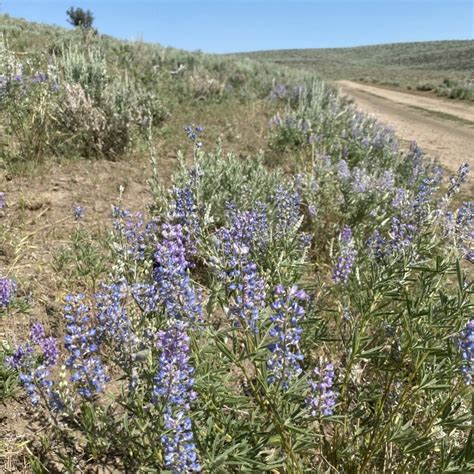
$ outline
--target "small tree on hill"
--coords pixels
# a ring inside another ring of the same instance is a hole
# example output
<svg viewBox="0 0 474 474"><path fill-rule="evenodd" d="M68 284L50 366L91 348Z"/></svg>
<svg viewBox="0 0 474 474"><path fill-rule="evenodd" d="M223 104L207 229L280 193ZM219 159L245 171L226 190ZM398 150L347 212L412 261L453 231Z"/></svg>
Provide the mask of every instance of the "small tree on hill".
<svg viewBox="0 0 474 474"><path fill-rule="evenodd" d="M66 12L68 16L68 22L72 25L76 27L81 27L87 29L92 28L94 18L92 12L89 10L84 10L81 8L70 7Z"/></svg>

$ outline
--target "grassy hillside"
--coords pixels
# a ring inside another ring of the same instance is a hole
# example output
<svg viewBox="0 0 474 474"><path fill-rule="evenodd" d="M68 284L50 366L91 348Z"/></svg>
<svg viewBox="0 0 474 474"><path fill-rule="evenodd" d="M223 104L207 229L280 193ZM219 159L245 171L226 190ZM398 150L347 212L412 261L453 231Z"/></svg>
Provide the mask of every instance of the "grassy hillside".
<svg viewBox="0 0 474 474"><path fill-rule="evenodd" d="M242 53L243 56L277 64L281 64L314 72L324 79L333 80L355 80L421 90L434 90L439 94L454 98L473 99L474 61L474 40L464 41L445 41L404 43L344 48L286 50L264 51L252 53Z"/></svg>
<svg viewBox="0 0 474 474"><path fill-rule="evenodd" d="M141 42L122 41L90 31L73 30L33 23L3 15L0 18L0 65L2 109L0 113L0 126L4 132L0 140L0 159L3 166L14 171L31 164L64 157L73 158L103 158L114 159L135 154L149 144L149 137L165 137L175 146L183 141L182 125L203 119L209 124L218 120L225 122L210 132L216 136L224 135L224 144L248 127L245 121L241 121L242 129L231 126L236 113L246 104L253 104L266 124L272 111L262 99L268 97L274 82L305 81L305 74L283 67L275 69L273 65L264 65L245 58L236 60L208 54L194 53ZM181 123L181 130L177 132L176 123ZM25 107L16 107L20 99Z"/></svg>

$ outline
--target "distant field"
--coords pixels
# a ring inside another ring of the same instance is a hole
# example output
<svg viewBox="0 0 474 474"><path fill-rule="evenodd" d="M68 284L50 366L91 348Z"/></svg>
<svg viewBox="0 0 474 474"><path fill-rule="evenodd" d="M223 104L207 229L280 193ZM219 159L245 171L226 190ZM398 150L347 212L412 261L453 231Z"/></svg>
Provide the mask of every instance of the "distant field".
<svg viewBox="0 0 474 474"><path fill-rule="evenodd" d="M323 78L330 80L352 80L426 91L431 90L446 97L474 100L474 40L447 41L404 43L346 48L277 50L248 53L239 53L251 58L313 71Z"/></svg>

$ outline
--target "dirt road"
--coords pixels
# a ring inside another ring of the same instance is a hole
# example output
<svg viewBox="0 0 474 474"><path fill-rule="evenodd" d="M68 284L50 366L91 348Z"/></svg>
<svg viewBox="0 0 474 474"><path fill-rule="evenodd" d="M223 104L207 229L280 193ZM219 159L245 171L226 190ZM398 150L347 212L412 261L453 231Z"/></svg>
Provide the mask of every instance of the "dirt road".
<svg viewBox="0 0 474 474"><path fill-rule="evenodd" d="M474 105L391 90L348 81L339 81L335 84L347 95L354 100L358 107L375 116L381 121L394 127L399 138L408 141L415 140L424 151L439 158L440 162L450 171L455 171L461 163L468 162L473 169L474 165Z"/></svg>

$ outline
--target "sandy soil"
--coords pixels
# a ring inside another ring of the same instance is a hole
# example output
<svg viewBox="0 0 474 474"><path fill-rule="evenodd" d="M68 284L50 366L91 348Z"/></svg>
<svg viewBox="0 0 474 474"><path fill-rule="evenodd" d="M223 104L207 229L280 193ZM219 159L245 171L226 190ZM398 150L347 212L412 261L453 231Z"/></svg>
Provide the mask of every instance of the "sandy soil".
<svg viewBox="0 0 474 474"><path fill-rule="evenodd" d="M381 121L393 127L400 139L408 141L415 140L424 151L439 158L440 162L450 171L455 171L461 163L468 162L473 168L474 164L474 105L391 90L348 81L339 81L335 84L347 95L354 100L358 107L376 117Z"/></svg>

